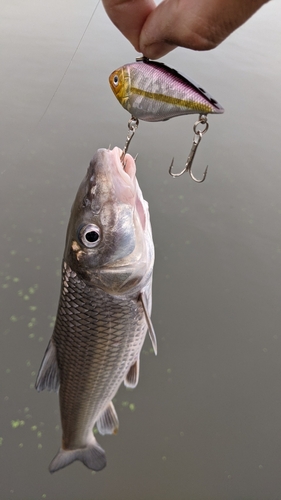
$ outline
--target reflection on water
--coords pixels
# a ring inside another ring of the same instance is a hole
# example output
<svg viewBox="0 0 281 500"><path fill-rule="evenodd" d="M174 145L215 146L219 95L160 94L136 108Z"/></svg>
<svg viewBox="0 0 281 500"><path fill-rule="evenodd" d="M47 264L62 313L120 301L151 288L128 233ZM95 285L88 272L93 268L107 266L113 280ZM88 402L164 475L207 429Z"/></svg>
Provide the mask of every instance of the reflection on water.
<svg viewBox="0 0 281 500"><path fill-rule="evenodd" d="M224 116L210 116L210 130L196 155L196 172L209 163L208 179L200 185L191 182L188 176L173 181L167 173L173 155L177 166L186 160L186 144L190 145L193 117L185 117L158 124L142 123L130 148L132 154L138 153L138 178L145 197L149 201L156 251L153 304L153 320L159 343L159 354L155 360L147 341L141 359L140 383L136 391L120 390L115 404L121 423L118 436L101 438L100 444L107 449L108 467L102 472L94 475L78 463L51 477L47 469L48 459L56 452L60 431L57 395L35 393L34 384L43 349L52 331L59 292L60 264L69 212L75 193L91 157L97 148L124 144L129 116L117 103L108 85L108 76L114 68L134 60L136 54L107 18L100 4L74 58L74 53L95 6L88 2L15 2L2 4L1 35L1 257L1 334L1 491L4 499L122 499L132 497L136 500L151 499L272 499L280 497L280 356L280 321L281 245L280 241L281 185L279 128L280 102L280 4L273 0L242 28L211 53L195 53L179 49L164 58L164 62L199 82L225 106ZM58 89L59 83L73 56L72 62Z"/></svg>

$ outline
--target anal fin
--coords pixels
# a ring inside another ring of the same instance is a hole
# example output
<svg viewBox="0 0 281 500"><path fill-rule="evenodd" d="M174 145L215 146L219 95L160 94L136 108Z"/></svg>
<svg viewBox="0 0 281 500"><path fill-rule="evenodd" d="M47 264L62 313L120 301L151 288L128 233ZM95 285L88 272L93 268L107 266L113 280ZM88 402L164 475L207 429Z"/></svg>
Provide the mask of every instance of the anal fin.
<svg viewBox="0 0 281 500"><path fill-rule="evenodd" d="M151 321L150 316L148 312L145 299L144 294L145 293L141 292L139 298L142 304L146 320L148 328L149 335L152 343L152 345L155 355L157 355L157 341L156 336L153 325Z"/></svg>
<svg viewBox="0 0 281 500"><path fill-rule="evenodd" d="M124 380L124 383L125 387L133 389L134 388L137 386L139 378L139 369L140 366L139 357L131 366Z"/></svg>
<svg viewBox="0 0 281 500"><path fill-rule="evenodd" d="M39 392L45 389L50 391L52 390L56 392L58 391L60 383L59 376L59 371L57 363L56 352L56 348L52 338L51 338L42 361L37 377L35 387Z"/></svg>
<svg viewBox="0 0 281 500"><path fill-rule="evenodd" d="M112 402L110 402L108 406L99 419L96 424L98 430L100 434L104 435L107 434L116 434L118 430L119 426L119 425L118 417L116 411Z"/></svg>

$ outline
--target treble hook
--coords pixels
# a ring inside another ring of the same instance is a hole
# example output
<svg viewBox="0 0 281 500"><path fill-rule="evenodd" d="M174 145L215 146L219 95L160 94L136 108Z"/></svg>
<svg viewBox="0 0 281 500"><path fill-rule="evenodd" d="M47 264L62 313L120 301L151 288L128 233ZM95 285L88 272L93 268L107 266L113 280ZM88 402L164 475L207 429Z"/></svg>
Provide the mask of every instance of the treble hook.
<svg viewBox="0 0 281 500"><path fill-rule="evenodd" d="M128 123L128 126L129 132L127 136L125 145L122 151L120 158L120 160L124 167L125 169L124 159L129 147L131 141L138 127L139 121L138 119L131 116L131 118Z"/></svg>
<svg viewBox="0 0 281 500"><path fill-rule="evenodd" d="M208 166L206 168L204 172L203 177L201 180L196 179L192 172L192 165L196 151L202 138L204 133L206 133L209 127L209 124L207 120L207 116L202 113L199 117L198 121L195 122L193 127L194 135L191 149L188 157L186 163L185 168L179 173L173 173L172 171L174 159L172 161L169 170L170 175L174 178L179 177L187 171L193 180L198 183L202 183L205 179L207 174ZM202 130L197 129L198 124L204 124L205 128Z"/></svg>

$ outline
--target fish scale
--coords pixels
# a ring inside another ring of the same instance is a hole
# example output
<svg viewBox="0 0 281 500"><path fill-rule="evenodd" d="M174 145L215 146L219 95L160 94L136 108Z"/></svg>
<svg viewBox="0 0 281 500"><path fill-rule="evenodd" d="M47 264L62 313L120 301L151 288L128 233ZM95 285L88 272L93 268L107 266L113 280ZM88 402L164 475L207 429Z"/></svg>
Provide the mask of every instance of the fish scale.
<svg viewBox="0 0 281 500"><path fill-rule="evenodd" d="M74 434L73 430L79 427L82 431L97 420L106 402L112 398L141 349L146 333L147 327L143 311L136 306L136 298L129 300L125 300L117 296L111 296L102 290L93 287L89 287L65 264L63 269L62 286L62 292L53 336L57 351L57 359L60 372L60 403L62 420L68 422L64 427L63 441L70 447L75 447L76 440L81 441L81 431L75 433L75 442L71 441L66 436ZM73 349L73 342L80 346L78 351ZM68 308L72 308L72 316L68 312ZM89 406L95 410L89 411ZM81 326L78 331L76 325ZM72 386L74 379L76 386ZM67 419L70 414L72 419Z"/></svg>

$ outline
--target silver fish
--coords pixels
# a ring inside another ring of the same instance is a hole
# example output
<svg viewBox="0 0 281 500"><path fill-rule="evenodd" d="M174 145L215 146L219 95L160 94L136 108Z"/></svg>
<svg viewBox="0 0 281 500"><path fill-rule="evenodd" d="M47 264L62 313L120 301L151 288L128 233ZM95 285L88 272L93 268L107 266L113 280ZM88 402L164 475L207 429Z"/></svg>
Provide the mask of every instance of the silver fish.
<svg viewBox="0 0 281 500"><path fill-rule="evenodd" d="M128 153L125 158L125 170L120 160L121 150L116 147L112 150L99 149L91 162L86 175L79 188L72 209L67 231L65 251L63 259L61 292L54 331L46 351L37 378L36 387L39 392L45 389L59 391L62 437L61 448L49 466L50 473L68 465L78 459L90 469L98 471L106 466L105 452L96 441L93 430L95 424L100 434L117 433L118 419L112 400L122 382L128 387L133 388L138 384L140 352L148 329L156 355L157 348L155 333L150 319L152 278L154 259L154 249L148 207L137 182L135 162Z"/></svg>

